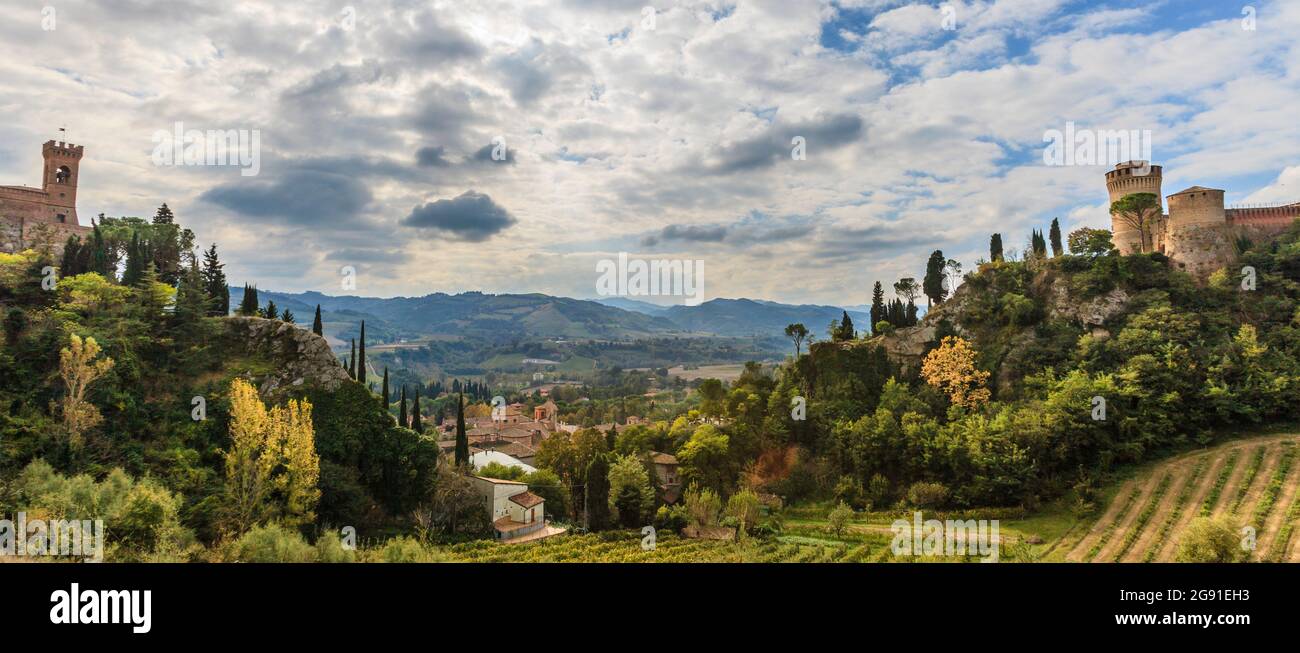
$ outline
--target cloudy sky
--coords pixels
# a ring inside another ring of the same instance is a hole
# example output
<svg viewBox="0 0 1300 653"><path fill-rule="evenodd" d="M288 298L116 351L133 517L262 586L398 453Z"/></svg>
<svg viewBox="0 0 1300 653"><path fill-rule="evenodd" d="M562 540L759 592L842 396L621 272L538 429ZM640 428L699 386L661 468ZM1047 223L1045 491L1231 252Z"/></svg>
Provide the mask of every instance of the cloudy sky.
<svg viewBox="0 0 1300 653"><path fill-rule="evenodd" d="M233 284L341 294L340 267L357 269L355 294L385 296L476 290L595 297L596 262L616 255L704 260L706 297L750 297L797 303L867 303L872 281L923 275L925 258L935 247L972 267L996 230L1015 248L1058 215L1065 227L1109 226L1102 167L1044 165L1044 134L1072 122L1080 129L1151 130L1153 159L1165 166L1165 194L1196 184L1226 188L1229 202L1300 201L1300 2L992 0L905 2L897 0L652 0L567 0L211 2L197 0L1 1L0 28L0 184L39 184L40 144L66 127L69 140L86 146L77 207L84 224L95 214L148 216L165 200L204 245L217 241ZM258 132L259 174L244 177L237 166L156 165L155 135L184 128Z"/></svg>

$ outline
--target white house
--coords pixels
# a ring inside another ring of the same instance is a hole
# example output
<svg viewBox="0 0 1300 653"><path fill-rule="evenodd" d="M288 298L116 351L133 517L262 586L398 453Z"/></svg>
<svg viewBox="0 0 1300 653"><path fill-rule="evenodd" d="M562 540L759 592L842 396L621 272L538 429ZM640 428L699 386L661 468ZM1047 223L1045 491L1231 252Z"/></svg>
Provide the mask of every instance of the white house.
<svg viewBox="0 0 1300 653"><path fill-rule="evenodd" d="M475 476L470 476L472 481L483 496L498 539L508 540L526 535L545 528L545 520L544 499L528 491L527 485L521 482Z"/></svg>

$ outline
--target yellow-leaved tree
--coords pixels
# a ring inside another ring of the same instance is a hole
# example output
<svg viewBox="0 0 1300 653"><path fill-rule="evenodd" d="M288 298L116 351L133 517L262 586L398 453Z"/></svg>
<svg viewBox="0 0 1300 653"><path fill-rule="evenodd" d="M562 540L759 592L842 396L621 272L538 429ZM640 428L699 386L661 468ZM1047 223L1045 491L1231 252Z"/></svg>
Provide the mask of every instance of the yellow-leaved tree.
<svg viewBox="0 0 1300 653"><path fill-rule="evenodd" d="M70 347L62 349L60 353L60 374L66 390L62 403L64 427L71 446L80 446L83 434L103 421L97 408L85 399L86 392L91 384L110 370L114 364L113 359L106 357L96 360L102 350L93 337L82 338L73 333L70 337Z"/></svg>
<svg viewBox="0 0 1300 653"><path fill-rule="evenodd" d="M228 509L232 528L239 533L255 525L277 520L293 528L314 521L314 511L319 499L319 458L315 450L310 402L290 400L286 406L265 407L253 386L243 379L235 379L231 385L231 446L225 457Z"/></svg>
<svg viewBox="0 0 1300 653"><path fill-rule="evenodd" d="M922 363L922 375L929 384L939 388L947 394L953 404L969 408L974 408L988 401L991 395L990 391L986 386L990 373L977 368L975 364L976 352L969 342L962 338L953 336L946 336L940 346L930 352Z"/></svg>

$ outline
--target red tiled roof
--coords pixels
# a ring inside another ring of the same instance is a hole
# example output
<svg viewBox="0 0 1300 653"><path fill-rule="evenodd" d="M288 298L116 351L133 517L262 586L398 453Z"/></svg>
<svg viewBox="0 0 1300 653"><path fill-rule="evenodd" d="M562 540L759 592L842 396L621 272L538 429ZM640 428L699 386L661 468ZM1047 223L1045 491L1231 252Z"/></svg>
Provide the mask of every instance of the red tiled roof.
<svg viewBox="0 0 1300 653"><path fill-rule="evenodd" d="M510 501L515 503L526 509L540 504L544 501L541 497L526 491L509 497Z"/></svg>

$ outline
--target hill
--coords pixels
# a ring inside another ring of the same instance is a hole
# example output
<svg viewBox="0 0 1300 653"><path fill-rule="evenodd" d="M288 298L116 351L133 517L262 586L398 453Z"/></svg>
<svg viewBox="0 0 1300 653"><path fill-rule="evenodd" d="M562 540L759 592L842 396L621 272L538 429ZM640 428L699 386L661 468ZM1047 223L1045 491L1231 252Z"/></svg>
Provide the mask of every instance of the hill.
<svg viewBox="0 0 1300 653"><path fill-rule="evenodd" d="M325 334L336 347L357 334L361 320L366 320L368 340L381 343L428 338L432 336L466 336L494 340L538 337L628 339L668 335L766 336L779 338L787 324L801 322L814 333L821 333L829 322L842 318L843 308L820 305L791 305L752 299L714 299L697 306L661 306L625 298L582 300L538 294L436 293L418 297L381 298L353 296L330 296L318 292L292 293L259 290L260 301L273 300L279 308L292 310L299 322L309 322L317 304L321 306ZM860 329L868 327L870 317L863 312L848 312ZM231 306L239 305L243 289L232 288Z"/></svg>

